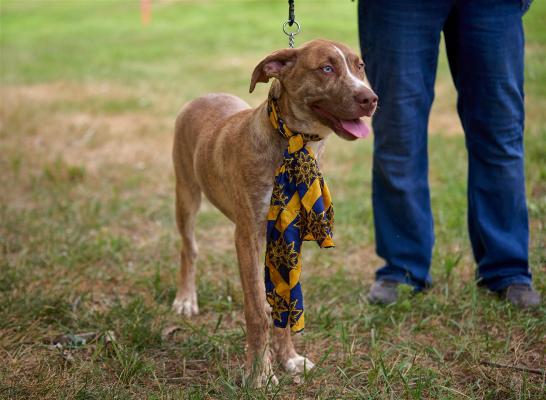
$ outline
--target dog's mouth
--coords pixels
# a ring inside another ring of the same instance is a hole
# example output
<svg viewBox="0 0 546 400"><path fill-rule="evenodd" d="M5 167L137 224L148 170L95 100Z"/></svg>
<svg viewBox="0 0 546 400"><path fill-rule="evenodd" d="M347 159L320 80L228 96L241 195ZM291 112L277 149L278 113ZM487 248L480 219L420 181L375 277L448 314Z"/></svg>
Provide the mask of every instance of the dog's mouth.
<svg viewBox="0 0 546 400"><path fill-rule="evenodd" d="M346 140L355 140L361 138L365 138L370 133L370 129L360 118L348 119L341 119L321 107L317 105L313 105L312 108L315 113L339 136Z"/></svg>

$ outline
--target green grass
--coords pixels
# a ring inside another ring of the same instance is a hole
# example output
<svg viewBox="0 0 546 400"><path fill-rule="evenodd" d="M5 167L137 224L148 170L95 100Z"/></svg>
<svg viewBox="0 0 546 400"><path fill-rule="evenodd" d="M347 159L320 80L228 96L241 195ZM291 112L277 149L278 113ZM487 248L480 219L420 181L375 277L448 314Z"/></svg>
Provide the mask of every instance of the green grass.
<svg viewBox="0 0 546 400"><path fill-rule="evenodd" d="M383 308L369 305L364 297L381 262L375 255L370 193L372 141L352 143L331 139L326 152L324 171L336 203L336 250L324 251L305 245L303 281L307 306L307 334L297 339L297 347L318 365L297 385L277 367L280 387L254 390L243 384L244 334L241 293L230 223L207 203L198 218L200 316L189 320L173 315L169 308L175 293L179 243L174 222L170 145L174 115L185 101L209 91L229 91L256 105L264 99L268 86L260 85L252 96L247 93L252 67L268 52L287 45L280 27L286 16L286 1L154 1L151 25L141 27L137 1L0 0L1 83L0 158L0 360L0 398L28 399L323 398L545 399L546 375L489 366L489 362L546 370L546 307L530 312L519 311L474 286L474 268L466 230L466 150L453 106L454 95L443 51L441 55L430 139L430 177L437 238L432 269L435 285L429 293L413 297L408 291L396 305ZM527 36L526 91L526 159L528 200L531 222L531 258L537 289L546 292L546 115L546 5L536 0L524 19ZM304 28L296 43L319 37L337 39L357 48L356 3L345 1L297 1L296 15ZM102 331L101 339L59 350L50 344L54 336ZM115 342L105 340L105 332L114 332ZM161 335L166 328L177 328L170 336Z"/></svg>

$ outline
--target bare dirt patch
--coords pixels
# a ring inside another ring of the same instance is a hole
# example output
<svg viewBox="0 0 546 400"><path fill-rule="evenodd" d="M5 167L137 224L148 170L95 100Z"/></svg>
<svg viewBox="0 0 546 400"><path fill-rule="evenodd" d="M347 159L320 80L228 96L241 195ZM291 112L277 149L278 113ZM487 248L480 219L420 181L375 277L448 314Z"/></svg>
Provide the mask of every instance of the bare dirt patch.
<svg viewBox="0 0 546 400"><path fill-rule="evenodd" d="M104 82L86 83L81 83L57 81L57 82L35 84L33 85L25 85L5 86L1 89L3 99L9 103L23 101L27 101L45 103L52 103L65 100L71 101L86 99L97 97L106 97L110 99L121 99L134 93L126 87Z"/></svg>
<svg viewBox="0 0 546 400"><path fill-rule="evenodd" d="M170 154L172 123L172 118L159 116L151 110L141 112L97 113L74 110L67 110L57 104L75 99L79 102L92 101L98 99L126 99L133 95L130 90L105 84L81 85L59 82L59 83L3 88L2 119L2 141L4 145L25 150L34 155L39 160L49 160L61 157L69 164L82 165L89 171L94 172L101 166L111 164L131 165L138 168L158 167L170 172Z"/></svg>

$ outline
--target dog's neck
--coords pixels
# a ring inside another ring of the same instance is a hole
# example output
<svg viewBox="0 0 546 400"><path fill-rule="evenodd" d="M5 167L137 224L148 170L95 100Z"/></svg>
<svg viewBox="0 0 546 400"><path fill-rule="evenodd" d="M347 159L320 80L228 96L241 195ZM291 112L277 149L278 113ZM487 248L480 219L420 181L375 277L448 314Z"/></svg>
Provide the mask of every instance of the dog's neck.
<svg viewBox="0 0 546 400"><path fill-rule="evenodd" d="M281 82L275 79L270 87L269 96L277 100L280 114L286 125L291 131L306 134L312 136L317 135L324 139L331 134L331 130L319 122L313 112L306 107L303 107L291 99L291 97L282 86Z"/></svg>
<svg viewBox="0 0 546 400"><path fill-rule="evenodd" d="M261 155L262 163L269 162L277 168L281 161L284 153L288 145L288 141L271 124L267 109L268 101L266 100L254 110L249 127L249 131L254 132L249 137L248 143L256 153ZM293 111L292 104L288 99L288 95L283 93L282 87L278 81L274 81L270 89L270 95L277 99L280 114L286 124L290 130L301 133L315 134L319 133L310 129L306 129L310 126L301 123ZM322 140L310 142L307 144L313 151L318 161L323 151L325 140Z"/></svg>

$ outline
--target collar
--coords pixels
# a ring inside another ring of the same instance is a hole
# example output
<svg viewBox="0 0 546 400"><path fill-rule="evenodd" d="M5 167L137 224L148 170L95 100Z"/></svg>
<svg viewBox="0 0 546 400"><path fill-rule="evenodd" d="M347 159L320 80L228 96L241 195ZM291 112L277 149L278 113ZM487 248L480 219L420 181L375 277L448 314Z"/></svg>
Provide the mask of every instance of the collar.
<svg viewBox="0 0 546 400"><path fill-rule="evenodd" d="M288 150L291 154L302 149L308 142L315 141L320 141L321 137L317 135L304 133L293 131L286 125L279 112L278 99L271 97L268 98L267 109L269 119L272 125L278 132L281 136L288 140L289 143Z"/></svg>

